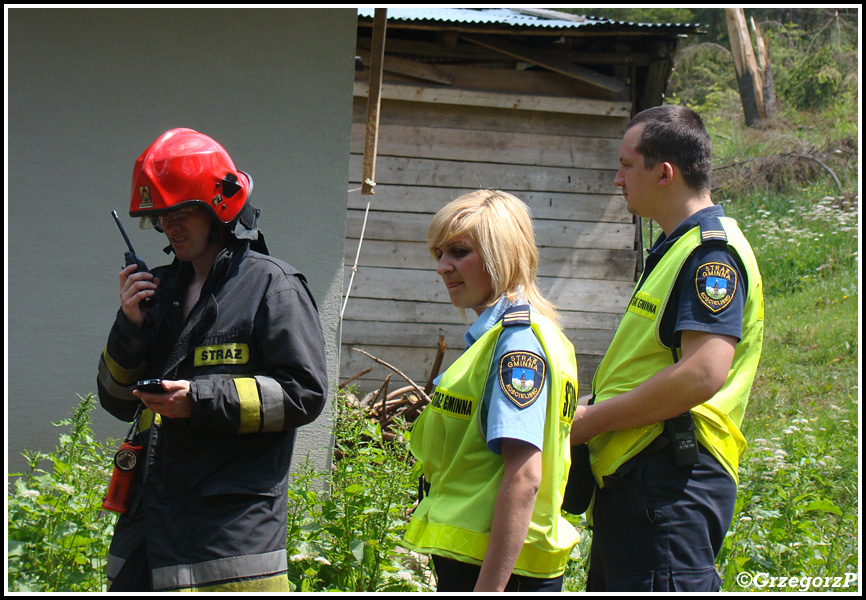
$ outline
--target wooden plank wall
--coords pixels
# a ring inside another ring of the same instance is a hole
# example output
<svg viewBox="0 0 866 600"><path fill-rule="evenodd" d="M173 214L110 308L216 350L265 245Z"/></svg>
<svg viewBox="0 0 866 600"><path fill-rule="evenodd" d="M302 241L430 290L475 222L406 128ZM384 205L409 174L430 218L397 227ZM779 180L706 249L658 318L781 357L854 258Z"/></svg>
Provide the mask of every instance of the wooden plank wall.
<svg viewBox="0 0 866 600"><path fill-rule="evenodd" d="M540 281L548 297L562 310L565 332L576 347L581 393L589 391L591 378L621 316L634 281L636 266L635 225L613 180L618 164L618 149L628 116L627 104L606 103L616 109L600 110L615 116L477 106L432 100L412 101L411 86L385 86L380 119L375 195L361 196L360 187L366 101L364 84L357 81L352 136L344 286L349 287L368 201L369 207L364 238L342 325L341 380L345 380L375 363L352 348L361 348L401 369L422 387L428 379L441 333L448 347L442 371L464 350L461 336L472 322L464 323L458 310L451 305L425 244L427 227L433 214L452 199L477 188L504 189L525 201L532 211L541 258ZM376 388L390 371L378 365L371 373L358 380L361 392ZM390 390L405 385L395 374Z"/></svg>

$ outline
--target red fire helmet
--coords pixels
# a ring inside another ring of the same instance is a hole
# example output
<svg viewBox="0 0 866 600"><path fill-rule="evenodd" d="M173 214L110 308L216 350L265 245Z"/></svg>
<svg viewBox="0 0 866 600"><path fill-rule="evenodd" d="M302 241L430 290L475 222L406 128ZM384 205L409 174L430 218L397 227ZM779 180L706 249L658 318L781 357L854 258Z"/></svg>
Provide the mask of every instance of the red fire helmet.
<svg viewBox="0 0 866 600"><path fill-rule="evenodd" d="M140 155L135 164L132 179L130 216L148 217L142 220L142 227L155 225L156 217L190 203L199 203L208 206L220 223L230 224L238 217L251 196L253 184L251 177L245 172L237 170L230 156L220 144L208 136L187 128L178 128L165 132Z"/></svg>

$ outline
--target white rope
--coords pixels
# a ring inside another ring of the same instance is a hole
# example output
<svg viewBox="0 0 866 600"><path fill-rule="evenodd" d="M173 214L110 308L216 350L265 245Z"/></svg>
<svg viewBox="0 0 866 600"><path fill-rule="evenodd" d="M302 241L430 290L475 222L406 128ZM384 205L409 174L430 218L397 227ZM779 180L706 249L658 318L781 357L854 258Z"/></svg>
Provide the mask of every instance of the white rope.
<svg viewBox="0 0 866 600"><path fill-rule="evenodd" d="M349 299L355 276L357 270L360 253L365 233L370 205L372 201L368 201L365 211L364 219L361 233L354 263L352 267L352 273L340 315L341 322L342 322L344 313ZM348 190L351 192L356 190Z"/></svg>

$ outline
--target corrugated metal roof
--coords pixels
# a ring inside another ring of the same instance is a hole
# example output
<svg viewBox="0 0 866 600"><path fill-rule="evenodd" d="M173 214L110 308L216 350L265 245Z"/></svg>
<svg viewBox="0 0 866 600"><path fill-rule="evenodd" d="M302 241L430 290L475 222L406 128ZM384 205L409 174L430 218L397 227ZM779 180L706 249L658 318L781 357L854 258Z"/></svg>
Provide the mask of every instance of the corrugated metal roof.
<svg viewBox="0 0 866 600"><path fill-rule="evenodd" d="M673 33L687 31L692 32L700 25L692 24L668 23L664 24L623 22L589 16L567 15L571 18L558 18L554 15L550 16L541 16L522 12L518 9L502 8L476 8L404 7L388 7L387 15L389 22L430 22L490 25L503 25L508 27L525 28L575 29L582 28L602 29L610 31L633 31L637 29L646 29L661 30ZM360 18L373 19L375 8L358 8L358 14Z"/></svg>

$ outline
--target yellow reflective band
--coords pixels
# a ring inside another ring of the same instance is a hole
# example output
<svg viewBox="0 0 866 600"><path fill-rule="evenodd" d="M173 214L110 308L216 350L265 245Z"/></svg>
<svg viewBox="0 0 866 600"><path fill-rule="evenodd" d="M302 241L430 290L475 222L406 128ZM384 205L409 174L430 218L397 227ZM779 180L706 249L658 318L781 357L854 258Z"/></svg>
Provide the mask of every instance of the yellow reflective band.
<svg viewBox="0 0 866 600"><path fill-rule="evenodd" d="M239 378L233 380L237 391L240 403L240 420L238 434L249 433L259 432L261 420L261 405L257 383L254 378Z"/></svg>
<svg viewBox="0 0 866 600"><path fill-rule="evenodd" d="M147 430L153 425L159 425L161 422L161 415L153 413L150 409L144 409L141 413L138 424L137 431L140 432Z"/></svg>
<svg viewBox="0 0 866 600"><path fill-rule="evenodd" d="M652 320L656 319L662 301L644 292L637 291L634 295L629 303L628 311Z"/></svg>
<svg viewBox="0 0 866 600"><path fill-rule="evenodd" d="M436 390L429 406L434 411L454 417L465 419L470 419L475 409L477 398L457 395L450 392L445 393Z"/></svg>
<svg viewBox="0 0 866 600"><path fill-rule="evenodd" d="M764 301L762 291L762 285L759 284L758 289L760 293L760 297L758 299L759 303L758 304L758 308L757 321L764 321Z"/></svg>
<svg viewBox="0 0 866 600"><path fill-rule="evenodd" d="M212 592L290 592L290 587L287 574L285 574L275 576L255 579L248 579L237 581L204 586L192 589L189 588L175 591Z"/></svg>
<svg viewBox="0 0 866 600"><path fill-rule="evenodd" d="M408 527L403 542L412 550L422 554L433 553L471 564L482 564L489 541L489 534L475 532L456 526L438 523L430 523L413 517ZM536 578L551 578L560 576L565 569L573 543L563 547L554 547L549 550L543 549L525 541L520 553L513 569L513 573Z"/></svg>
<svg viewBox="0 0 866 600"><path fill-rule="evenodd" d="M195 351L195 367L204 366L228 364L247 364L250 356L248 344L230 343L226 344L197 347Z"/></svg>
<svg viewBox="0 0 866 600"><path fill-rule="evenodd" d="M106 347L103 353L103 359L113 379L123 385L130 385L139 380L141 375L144 371L145 366L143 362L139 367L132 369L128 369L121 366L111 358Z"/></svg>
<svg viewBox="0 0 866 600"><path fill-rule="evenodd" d="M286 550L282 549L263 553L216 558L196 563L175 564L152 569L153 588L158 591L288 591L288 579L286 573Z"/></svg>

